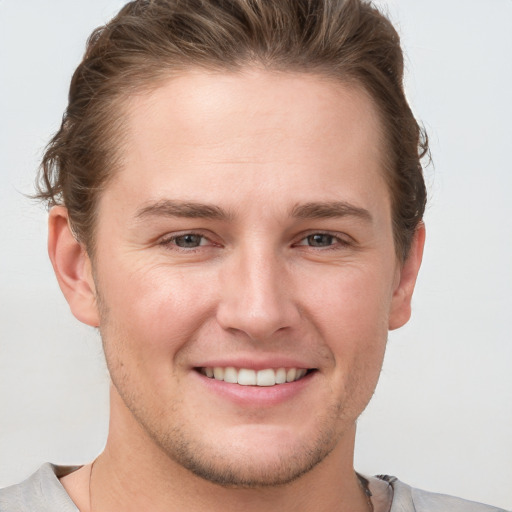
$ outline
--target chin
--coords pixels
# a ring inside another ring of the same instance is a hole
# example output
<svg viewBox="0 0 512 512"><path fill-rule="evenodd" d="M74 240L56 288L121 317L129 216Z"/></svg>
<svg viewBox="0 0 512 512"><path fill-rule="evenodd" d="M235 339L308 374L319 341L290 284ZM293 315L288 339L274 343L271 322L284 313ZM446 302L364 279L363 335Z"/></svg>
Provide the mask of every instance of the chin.
<svg viewBox="0 0 512 512"><path fill-rule="evenodd" d="M310 471L326 457L333 448L313 453L277 454L267 458L261 457L250 459L246 456L239 455L228 458L199 456L182 453L178 463L197 476L214 484L231 488L263 488L283 486L292 482Z"/></svg>
<svg viewBox="0 0 512 512"><path fill-rule="evenodd" d="M302 438L287 436L285 431L269 427L254 426L250 428L243 428L234 435L208 443L204 440L193 439L189 432L185 434L174 431L171 439L161 439L160 446L173 461L200 478L220 486L232 488L263 488L283 486L292 482L307 473L324 460L336 446L338 437L332 428Z"/></svg>

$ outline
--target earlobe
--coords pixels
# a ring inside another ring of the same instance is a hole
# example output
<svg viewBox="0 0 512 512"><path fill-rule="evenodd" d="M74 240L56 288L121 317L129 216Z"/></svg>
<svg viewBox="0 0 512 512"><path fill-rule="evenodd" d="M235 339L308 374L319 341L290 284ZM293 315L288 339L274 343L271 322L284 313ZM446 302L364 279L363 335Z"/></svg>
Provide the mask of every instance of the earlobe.
<svg viewBox="0 0 512 512"><path fill-rule="evenodd" d="M403 326L409 319L411 315L411 301L417 277L421 264L426 233L424 224L420 223L413 238L408 256L400 270L399 280L393 294L388 326L389 330L393 330Z"/></svg>
<svg viewBox="0 0 512 512"><path fill-rule="evenodd" d="M55 206L50 210L48 228L48 252L60 287L67 301L74 316L82 322L95 327L99 326L99 315L90 259L83 245L76 240L70 228L67 209L63 206Z"/></svg>

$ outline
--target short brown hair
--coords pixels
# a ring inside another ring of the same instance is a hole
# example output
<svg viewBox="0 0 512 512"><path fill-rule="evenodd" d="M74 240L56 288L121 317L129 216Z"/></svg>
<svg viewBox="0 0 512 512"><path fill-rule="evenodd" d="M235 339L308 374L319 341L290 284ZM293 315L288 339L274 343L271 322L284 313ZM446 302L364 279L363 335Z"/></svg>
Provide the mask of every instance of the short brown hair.
<svg viewBox="0 0 512 512"><path fill-rule="evenodd" d="M380 114L387 151L386 177L391 195L395 244L398 257L403 261L407 255L413 235L424 213L427 198L420 159L428 152L427 140L410 110L403 89L403 58L399 37L389 20L367 1L361 0L137 0L129 3L107 24L96 29L88 40L86 52L71 81L68 105L60 128L47 147L38 178L38 197L50 205L65 204L75 236L93 252L95 213L99 195L118 166L123 130L122 101L142 89L156 86L163 79L190 67L235 71L245 66L258 64L270 69L318 74L363 87L373 99Z"/></svg>

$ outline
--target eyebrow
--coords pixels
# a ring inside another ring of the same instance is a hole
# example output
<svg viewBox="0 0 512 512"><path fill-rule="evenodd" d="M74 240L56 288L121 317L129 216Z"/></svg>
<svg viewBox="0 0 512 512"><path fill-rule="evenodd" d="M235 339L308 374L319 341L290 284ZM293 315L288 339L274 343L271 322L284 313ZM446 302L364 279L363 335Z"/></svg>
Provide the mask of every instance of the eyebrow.
<svg viewBox="0 0 512 512"><path fill-rule="evenodd" d="M172 200L166 199L148 205L140 209L136 214L136 218L141 219L149 217L157 217L161 216L166 217L195 218L203 218L215 220L227 220L232 217L229 213L217 206L203 203Z"/></svg>
<svg viewBox="0 0 512 512"><path fill-rule="evenodd" d="M367 222L372 222L372 216L368 210L342 201L335 201L331 202L313 202L297 205L292 209L291 216L302 219L325 219L345 217L355 217Z"/></svg>
<svg viewBox="0 0 512 512"><path fill-rule="evenodd" d="M208 204L204 203L166 199L155 202L141 208L136 214L136 218L141 219L149 217L158 217L199 218L217 220L231 220L234 216L230 213L215 205ZM292 208L290 215L295 218L304 219L324 219L346 217L355 217L368 222L372 222L372 217L369 211L342 201L334 201L332 202L310 202L297 205Z"/></svg>

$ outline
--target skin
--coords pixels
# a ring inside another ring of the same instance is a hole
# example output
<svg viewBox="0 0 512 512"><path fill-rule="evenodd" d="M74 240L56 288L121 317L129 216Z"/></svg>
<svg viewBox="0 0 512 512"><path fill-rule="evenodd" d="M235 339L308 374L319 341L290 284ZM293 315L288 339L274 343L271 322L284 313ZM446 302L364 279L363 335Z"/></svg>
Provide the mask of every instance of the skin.
<svg viewBox="0 0 512 512"><path fill-rule="evenodd" d="M398 262L393 241L390 198L382 170L383 147L378 114L364 91L310 75L247 69L242 73L226 74L192 70L126 103L127 134L122 167L100 196L94 262L71 234L65 207L55 207L50 213L49 252L61 287L77 319L100 328L112 381L110 430L106 448L95 463L92 481L89 465L61 480L80 510L240 510L365 510L369 509L353 471L354 424L372 396L381 369L388 331L404 324L410 316L410 302L422 254L424 230L420 225L405 263ZM199 374L196 368L220 362L224 366L259 367L299 366L314 370L302 381L289 385L289 394L279 395L283 388L246 388L242 397Z"/></svg>

